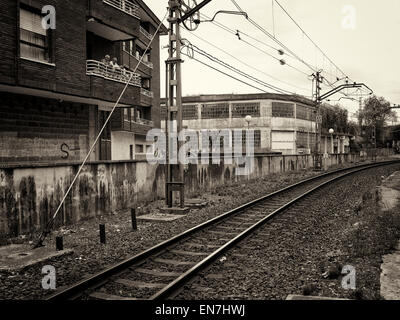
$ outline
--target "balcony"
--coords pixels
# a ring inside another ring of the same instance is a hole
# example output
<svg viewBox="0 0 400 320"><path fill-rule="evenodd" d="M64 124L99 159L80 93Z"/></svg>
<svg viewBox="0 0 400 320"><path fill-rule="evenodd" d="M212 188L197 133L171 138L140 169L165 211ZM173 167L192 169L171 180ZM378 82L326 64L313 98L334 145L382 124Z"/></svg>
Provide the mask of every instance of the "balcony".
<svg viewBox="0 0 400 320"><path fill-rule="evenodd" d="M120 82L126 84L130 79L129 85L141 87L140 75L124 69L118 69L107 66L103 63L95 60L87 60L86 70L86 74L90 76L94 76L101 77L105 79Z"/></svg>
<svg viewBox="0 0 400 320"><path fill-rule="evenodd" d="M140 26L140 17L139 19L140 10L138 6L130 1L126 0L88 0L89 6L87 14L88 18L87 27L88 31L111 41L122 41L138 37L141 34L139 30Z"/></svg>
<svg viewBox="0 0 400 320"><path fill-rule="evenodd" d="M147 46L150 43L153 36L152 34L151 34L141 26L139 28L139 39L143 44Z"/></svg>
<svg viewBox="0 0 400 320"><path fill-rule="evenodd" d="M115 102L130 79L131 79L125 93L121 99L121 103L126 104L136 104L140 103L141 97L140 91L141 81L140 75L127 70L114 68L107 66L103 63L95 60L87 60L86 67L86 73L90 78L91 97L95 98Z"/></svg>
<svg viewBox="0 0 400 320"><path fill-rule="evenodd" d="M109 5L138 19L140 19L140 11L139 6L138 6L130 1L126 0L103 0L103 2Z"/></svg>
<svg viewBox="0 0 400 320"><path fill-rule="evenodd" d="M143 88L141 88L140 91L140 105L143 106L151 106L154 97L154 93L151 91L147 90Z"/></svg>
<svg viewBox="0 0 400 320"><path fill-rule="evenodd" d="M137 134L146 135L148 131L154 128L153 121L147 119L141 118L136 118L136 120L130 120L130 118L124 118L124 113L122 108L116 110L113 115L111 121L111 125L112 131L117 131L132 132Z"/></svg>

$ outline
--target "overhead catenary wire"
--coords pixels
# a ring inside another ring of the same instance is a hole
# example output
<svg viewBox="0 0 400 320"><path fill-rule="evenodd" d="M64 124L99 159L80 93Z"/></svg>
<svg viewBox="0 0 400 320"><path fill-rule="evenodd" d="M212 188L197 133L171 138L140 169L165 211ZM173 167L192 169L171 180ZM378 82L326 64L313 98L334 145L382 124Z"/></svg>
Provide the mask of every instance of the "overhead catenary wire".
<svg viewBox="0 0 400 320"><path fill-rule="evenodd" d="M323 55L336 69L337 70L341 72L343 76L347 77L347 75L343 72L341 68L336 65L325 53L311 38L297 22L288 12L280 3L278 0L274 0L278 5L284 12L295 24L301 31L311 42ZM231 0L233 1L235 0Z"/></svg>
<svg viewBox="0 0 400 320"><path fill-rule="evenodd" d="M182 55L186 56L193 60L218 72L235 80L247 85L260 91L265 93L269 93L269 92L256 86L249 83L233 76L212 66L190 55L183 52L182 51Z"/></svg>
<svg viewBox="0 0 400 320"><path fill-rule="evenodd" d="M293 55L294 59L295 58L304 64L314 72L316 72L316 68L315 68L308 63L303 59L300 57L293 51L284 44L277 38L260 25L248 15L247 16L247 20L263 33L278 44L280 46ZM244 12L240 6L239 7L237 3L235 0L231 0L238 9L242 12Z"/></svg>
<svg viewBox="0 0 400 320"><path fill-rule="evenodd" d="M250 75L243 71L225 62L214 56L194 45L190 43L190 48L195 52L224 67L248 79L277 92L287 94L296 94L296 93L283 89L265 82L251 75Z"/></svg>
<svg viewBox="0 0 400 320"><path fill-rule="evenodd" d="M96 138L75 175L63 197L55 212L51 218L48 222L37 243L35 247L42 245L42 243L52 227L57 216L64 204L66 199L71 191L80 174L82 171L95 147L108 124L113 114L120 102L135 74L139 66L142 62L144 57L149 49L165 20L168 14L168 9L163 19L158 26L155 32L133 71L132 72L130 77L123 89L105 121Z"/></svg>
<svg viewBox="0 0 400 320"><path fill-rule="evenodd" d="M194 33L190 34L195 37L213 47L227 55L246 66L249 68L254 70L269 77L274 80L282 83L292 87L298 89L305 91L306 91L310 90L307 88L303 88L299 86L290 83L282 80L262 70L261 70L238 58L232 54L223 49L218 46L199 36Z"/></svg>
<svg viewBox="0 0 400 320"><path fill-rule="evenodd" d="M282 59L280 59L276 57L272 54L262 49L247 41L243 39L242 39L241 35L245 35L252 39L261 43L265 45L279 53L281 51L282 53L282 50L276 48L254 38L240 30L235 31L221 23L216 21L212 21L213 24L226 31L232 34L233 35L238 36L239 40L254 48L259 51L268 56L276 60L280 63L282 63ZM304 75L308 76L309 74L290 64L285 61L284 64L293 69L303 74ZM205 18L209 18L207 16L202 14ZM292 57L286 53L285 52L286 55Z"/></svg>

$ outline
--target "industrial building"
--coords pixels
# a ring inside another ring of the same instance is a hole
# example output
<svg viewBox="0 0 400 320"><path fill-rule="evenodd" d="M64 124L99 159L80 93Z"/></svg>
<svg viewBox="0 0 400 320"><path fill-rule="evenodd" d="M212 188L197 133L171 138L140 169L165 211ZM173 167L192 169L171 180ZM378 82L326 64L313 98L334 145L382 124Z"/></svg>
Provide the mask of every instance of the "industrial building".
<svg viewBox="0 0 400 320"><path fill-rule="evenodd" d="M261 93L263 94L232 94L189 96L183 98L183 127L198 131L220 129L239 130L254 129L254 145L256 153L278 152L285 155L304 154L311 154L315 148L315 139L316 115L314 102L301 96ZM347 136L334 134L336 135L323 135L321 149L322 153L346 153L350 150L345 148ZM165 99L161 106L162 120L166 117ZM164 122L161 127L165 128Z"/></svg>

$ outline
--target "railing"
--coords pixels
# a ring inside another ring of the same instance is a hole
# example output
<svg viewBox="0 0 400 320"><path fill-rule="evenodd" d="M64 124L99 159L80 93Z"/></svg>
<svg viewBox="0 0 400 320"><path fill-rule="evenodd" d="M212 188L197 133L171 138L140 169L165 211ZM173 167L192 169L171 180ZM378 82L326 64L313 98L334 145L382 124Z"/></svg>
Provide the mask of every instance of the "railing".
<svg viewBox="0 0 400 320"><path fill-rule="evenodd" d="M141 62L148 67L148 68L153 69L153 63L147 61L146 62L143 58ZM139 62L141 58L140 57L138 58L137 56L131 55L132 56Z"/></svg>
<svg viewBox="0 0 400 320"><path fill-rule="evenodd" d="M103 0L103 2L111 6L128 14L138 19L140 19L140 11L139 6L138 6L130 1L126 0Z"/></svg>
<svg viewBox="0 0 400 320"><path fill-rule="evenodd" d="M87 60L86 70L86 74L90 76L95 76L114 81L120 82L126 84L132 76L132 78L129 85L140 87L141 85L141 80L140 75L124 69L122 68L116 68L95 60Z"/></svg>
<svg viewBox="0 0 400 320"><path fill-rule="evenodd" d="M141 94L142 94L150 98L154 98L154 93L151 91L147 90L143 88L141 88Z"/></svg>
<svg viewBox="0 0 400 320"><path fill-rule="evenodd" d="M153 121L141 118L137 118L135 122L141 124L151 126L153 126Z"/></svg>
<svg viewBox="0 0 400 320"><path fill-rule="evenodd" d="M147 39L151 40L153 36L146 30L141 26L140 27L140 31Z"/></svg>

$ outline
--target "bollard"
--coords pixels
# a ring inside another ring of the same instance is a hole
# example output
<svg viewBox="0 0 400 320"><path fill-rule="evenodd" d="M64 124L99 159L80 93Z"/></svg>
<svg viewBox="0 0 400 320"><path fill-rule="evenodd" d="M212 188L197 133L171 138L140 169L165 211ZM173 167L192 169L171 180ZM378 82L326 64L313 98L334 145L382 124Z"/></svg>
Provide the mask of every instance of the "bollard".
<svg viewBox="0 0 400 320"><path fill-rule="evenodd" d="M57 236L56 239L56 250L58 251L62 251L63 249L63 237L61 236Z"/></svg>
<svg viewBox="0 0 400 320"><path fill-rule="evenodd" d="M105 244L106 244L106 235L105 226L104 224L100 224L99 226L100 232L100 243Z"/></svg>
<svg viewBox="0 0 400 320"><path fill-rule="evenodd" d="M132 230L135 231L137 230L137 226L136 211L135 209L131 209L131 214L132 226Z"/></svg>

